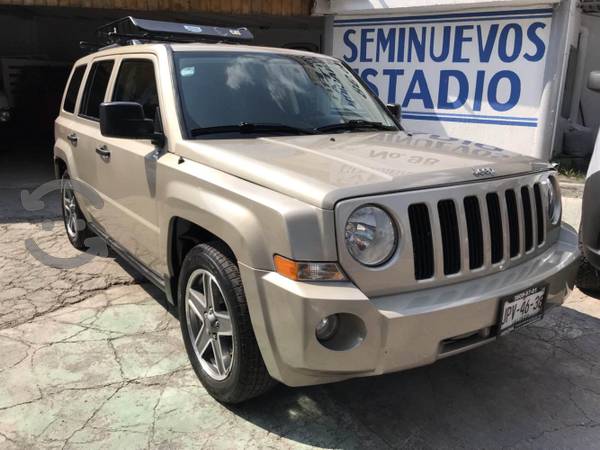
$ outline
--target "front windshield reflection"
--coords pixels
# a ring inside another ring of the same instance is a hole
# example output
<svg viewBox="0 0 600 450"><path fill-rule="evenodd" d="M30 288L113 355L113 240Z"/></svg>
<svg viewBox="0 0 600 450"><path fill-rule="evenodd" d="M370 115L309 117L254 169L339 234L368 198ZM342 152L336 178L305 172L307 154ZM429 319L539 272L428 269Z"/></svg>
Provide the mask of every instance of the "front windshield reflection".
<svg viewBox="0 0 600 450"><path fill-rule="evenodd" d="M300 129L314 130L324 126L358 121L374 123L397 129L395 123L385 109L372 96L350 71L336 60L319 56L245 52L178 52L174 55L182 110L188 130L237 125L244 123L261 124L277 124Z"/></svg>

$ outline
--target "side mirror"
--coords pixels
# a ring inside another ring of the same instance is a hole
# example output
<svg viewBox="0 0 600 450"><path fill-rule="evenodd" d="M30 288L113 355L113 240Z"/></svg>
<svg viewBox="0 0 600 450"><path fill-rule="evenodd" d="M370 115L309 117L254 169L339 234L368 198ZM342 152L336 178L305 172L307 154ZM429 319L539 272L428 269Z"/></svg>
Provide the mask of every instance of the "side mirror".
<svg viewBox="0 0 600 450"><path fill-rule="evenodd" d="M134 102L109 102L100 104L100 129L102 135L108 137L138 139L155 139L154 120L145 118L142 105Z"/></svg>
<svg viewBox="0 0 600 450"><path fill-rule="evenodd" d="M396 118L399 123L401 119L401 108L399 104L387 104L386 106L389 112Z"/></svg>
<svg viewBox="0 0 600 450"><path fill-rule="evenodd" d="M588 88L589 89L593 91L600 92L600 71L593 71L589 74L587 86Z"/></svg>

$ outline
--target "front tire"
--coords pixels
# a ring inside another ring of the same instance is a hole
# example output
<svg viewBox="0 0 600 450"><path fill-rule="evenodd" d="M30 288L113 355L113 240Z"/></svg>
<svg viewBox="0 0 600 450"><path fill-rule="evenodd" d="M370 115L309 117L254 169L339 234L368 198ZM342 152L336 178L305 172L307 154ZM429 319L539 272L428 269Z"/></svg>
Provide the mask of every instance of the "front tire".
<svg viewBox="0 0 600 450"><path fill-rule="evenodd" d="M268 373L261 356L252 327L238 267L229 251L223 244L216 243L200 244L189 251L184 260L179 278L178 289L178 308L183 339L191 364L204 387L217 400L224 403L239 403L262 394L269 390L275 383Z"/></svg>
<svg viewBox="0 0 600 450"><path fill-rule="evenodd" d="M595 292L600 292L600 273L587 259L584 254L584 245L582 241L582 225L580 225L578 234L579 238L579 249L581 253L576 281L576 285L581 291Z"/></svg>
<svg viewBox="0 0 600 450"><path fill-rule="evenodd" d="M584 291L593 292L595 293L600 292L600 272L593 267L590 263L585 257L586 256L581 256L580 263L577 276L576 285L580 290Z"/></svg>

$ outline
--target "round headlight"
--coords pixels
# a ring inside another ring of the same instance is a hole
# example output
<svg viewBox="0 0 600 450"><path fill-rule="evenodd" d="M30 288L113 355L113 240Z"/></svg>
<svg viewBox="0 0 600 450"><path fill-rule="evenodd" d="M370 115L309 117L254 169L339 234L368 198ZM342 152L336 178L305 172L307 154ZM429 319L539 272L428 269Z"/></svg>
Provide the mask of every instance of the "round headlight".
<svg viewBox="0 0 600 450"><path fill-rule="evenodd" d="M547 179L547 212L549 221L553 225L557 225L560 220L561 216L562 209L560 191L556 180L553 176Z"/></svg>
<svg viewBox="0 0 600 450"><path fill-rule="evenodd" d="M348 219L345 228L345 239L347 248L350 254L359 262L364 265L370 266L374 266L382 264L388 260L392 255L396 248L398 238L396 228L390 215L380 208L375 206L364 206L355 210Z"/></svg>

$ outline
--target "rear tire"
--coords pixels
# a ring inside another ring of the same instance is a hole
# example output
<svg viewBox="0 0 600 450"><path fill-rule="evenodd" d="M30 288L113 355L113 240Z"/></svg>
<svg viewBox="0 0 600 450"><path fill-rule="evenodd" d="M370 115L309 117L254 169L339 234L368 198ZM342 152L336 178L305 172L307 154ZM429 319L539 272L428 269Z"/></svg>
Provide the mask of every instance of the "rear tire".
<svg viewBox="0 0 600 450"><path fill-rule="evenodd" d="M185 257L179 277L178 290L178 309L183 339L192 367L206 390L218 401L232 404L241 402L265 393L276 384L268 373L259 350L254 333L238 267L226 246L218 242L200 244L191 249Z"/></svg>
<svg viewBox="0 0 600 450"><path fill-rule="evenodd" d="M84 251L89 248L85 243L86 240L94 235L89 228L88 223L80 208L76 198L68 171L65 170L62 176L61 183L61 207L63 220L67 236L70 242L76 249Z"/></svg>

